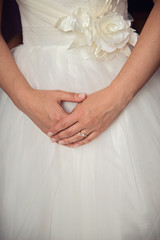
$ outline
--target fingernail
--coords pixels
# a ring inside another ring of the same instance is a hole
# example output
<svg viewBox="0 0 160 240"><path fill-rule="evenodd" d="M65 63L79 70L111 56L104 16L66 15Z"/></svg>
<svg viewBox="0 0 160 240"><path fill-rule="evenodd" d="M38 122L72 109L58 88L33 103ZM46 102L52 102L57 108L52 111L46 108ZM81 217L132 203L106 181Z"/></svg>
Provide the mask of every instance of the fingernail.
<svg viewBox="0 0 160 240"><path fill-rule="evenodd" d="M61 139L58 143L62 145L64 145L66 143L62 140Z"/></svg>
<svg viewBox="0 0 160 240"><path fill-rule="evenodd" d="M51 138L51 140L54 144L57 140L55 138Z"/></svg>
<svg viewBox="0 0 160 240"><path fill-rule="evenodd" d="M79 93L79 98L84 98L86 94L84 93Z"/></svg>
<svg viewBox="0 0 160 240"><path fill-rule="evenodd" d="M53 134L52 132L48 132L47 134L50 138Z"/></svg>

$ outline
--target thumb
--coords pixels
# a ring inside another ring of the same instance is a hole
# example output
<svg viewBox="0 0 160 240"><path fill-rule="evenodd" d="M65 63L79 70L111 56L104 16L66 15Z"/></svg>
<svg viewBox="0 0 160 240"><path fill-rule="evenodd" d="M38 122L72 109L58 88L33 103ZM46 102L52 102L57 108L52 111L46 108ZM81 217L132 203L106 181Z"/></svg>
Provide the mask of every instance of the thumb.
<svg viewBox="0 0 160 240"><path fill-rule="evenodd" d="M87 96L86 93L77 93L65 92L61 92L61 96L60 97L62 101L75 102L80 102L85 100Z"/></svg>

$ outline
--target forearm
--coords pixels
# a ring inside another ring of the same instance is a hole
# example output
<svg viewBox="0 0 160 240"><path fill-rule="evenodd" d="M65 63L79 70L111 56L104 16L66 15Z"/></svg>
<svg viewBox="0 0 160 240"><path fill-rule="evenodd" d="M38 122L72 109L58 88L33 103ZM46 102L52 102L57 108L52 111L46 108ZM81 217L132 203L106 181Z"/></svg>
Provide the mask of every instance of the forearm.
<svg viewBox="0 0 160 240"><path fill-rule="evenodd" d="M28 83L21 72L20 72L10 51L2 36L0 34L0 50L1 48L0 55L0 86L7 94L17 106L20 104L23 99L27 98L28 94L31 89L30 85Z"/></svg>
<svg viewBox="0 0 160 240"><path fill-rule="evenodd" d="M129 102L135 95L144 85L150 78L158 68L160 64L160 29L159 25L160 21L160 0L157 0L153 9L144 27L137 43L126 63L116 78L112 83L111 86L116 90L118 94L121 94L124 99L124 101Z"/></svg>

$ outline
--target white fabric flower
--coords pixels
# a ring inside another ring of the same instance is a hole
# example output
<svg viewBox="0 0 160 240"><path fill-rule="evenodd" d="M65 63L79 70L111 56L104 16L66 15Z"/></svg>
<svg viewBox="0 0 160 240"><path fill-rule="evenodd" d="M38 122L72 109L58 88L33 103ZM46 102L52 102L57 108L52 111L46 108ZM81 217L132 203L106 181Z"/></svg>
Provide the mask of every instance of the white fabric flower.
<svg viewBox="0 0 160 240"><path fill-rule="evenodd" d="M96 47L96 51L104 51L109 54L112 53L116 54L116 52L120 50L120 51L124 50L125 47L127 47L127 44L134 45L136 45L135 44L137 40L137 35L130 26L131 26L131 22L129 20L125 21L124 18L116 13L109 13L105 16L101 18L97 19L97 20L94 25L93 30L93 40L95 43ZM128 51L125 51L126 55L130 54L129 48Z"/></svg>
<svg viewBox="0 0 160 240"><path fill-rule="evenodd" d="M92 32L88 30L92 24L92 19L89 13L83 9L81 8L79 8L75 10L71 16L63 17L58 20L56 24L56 27L61 30L65 32L69 32L72 31L76 33L77 33L76 44L76 45L78 44L80 46L86 45L92 43ZM75 43L74 44L75 46Z"/></svg>
<svg viewBox="0 0 160 240"><path fill-rule="evenodd" d="M131 52L130 47L135 45L137 40L137 35L131 27L131 20L124 20L123 16L118 14L115 10L115 6L113 10L110 1L102 8L97 13L97 9L93 4L91 9L83 8L80 7L74 10L71 16L62 17L56 22L56 27L62 31L67 32L73 32L76 34L76 38L70 47L70 48L78 46L83 46L87 45L90 46L90 50L98 57L108 58L113 57L119 52L123 52L125 55L129 56L130 52Z"/></svg>

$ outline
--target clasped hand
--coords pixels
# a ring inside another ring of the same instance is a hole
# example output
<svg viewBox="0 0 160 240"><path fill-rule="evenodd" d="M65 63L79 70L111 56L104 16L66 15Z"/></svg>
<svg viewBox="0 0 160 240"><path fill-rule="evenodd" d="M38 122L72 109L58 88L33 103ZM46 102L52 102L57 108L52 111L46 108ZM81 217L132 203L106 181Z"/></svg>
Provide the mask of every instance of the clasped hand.
<svg viewBox="0 0 160 240"><path fill-rule="evenodd" d="M65 101L78 103L82 101L86 98L86 94L82 93L81 94L69 92L66 92L58 90L38 90L30 88L25 95L25 96L19 98L21 99L17 102L16 106L28 116L43 132L47 134L50 128L55 125L61 120L65 118L65 117L69 114L63 110L62 103Z"/></svg>
<svg viewBox="0 0 160 240"><path fill-rule="evenodd" d="M123 97L116 93L115 89L110 86L106 88L89 95L88 95L86 99L76 105L72 112L66 116L61 120L51 127L49 131L48 130L48 135L51 139L51 141L56 142L63 145L74 148L88 143L97 137L101 133L109 127L109 126L120 113L125 106L126 105L123 100Z"/></svg>

